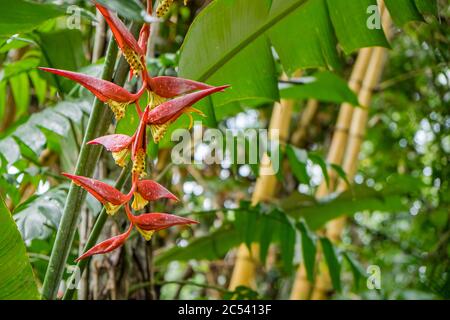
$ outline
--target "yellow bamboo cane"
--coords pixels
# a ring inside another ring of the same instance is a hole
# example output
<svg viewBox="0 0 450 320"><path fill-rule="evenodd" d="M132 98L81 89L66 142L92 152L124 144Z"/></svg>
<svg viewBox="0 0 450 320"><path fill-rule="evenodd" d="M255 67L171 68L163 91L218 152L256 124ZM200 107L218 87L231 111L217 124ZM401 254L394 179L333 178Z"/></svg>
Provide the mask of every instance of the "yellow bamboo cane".
<svg viewBox="0 0 450 320"><path fill-rule="evenodd" d="M312 99L307 102L305 109L302 113L298 125L298 127L292 135L291 139L291 143L296 146L299 146L303 143L307 136L307 132L308 128L316 113L319 106L319 101L315 100L316 99Z"/></svg>
<svg viewBox="0 0 450 320"><path fill-rule="evenodd" d="M258 244L252 244L250 253L246 245L242 244L238 250L236 258L235 265L228 289L233 290L240 286L254 287L255 269L258 262L259 248ZM273 110L269 128L269 136L272 136L277 133L280 141L287 141L294 102L289 100L281 100L280 103L276 103ZM271 174L260 175L256 182L255 188L252 197L252 205L256 205L260 202L269 200L275 195L277 183L275 172ZM265 153L261 162L267 164L267 168L271 168L269 156ZM300 76L300 72L296 72L295 76Z"/></svg>
<svg viewBox="0 0 450 320"><path fill-rule="evenodd" d="M358 97L362 107L354 110L352 117L348 140L342 166L349 180L353 180L357 167L358 157L363 139L366 131L368 116L368 108L372 100L374 88L378 84L382 74L387 57L387 49L383 48L375 48L374 50ZM327 294L331 289L331 282L327 272L322 269L317 279L312 295L313 300L327 299ZM338 242L343 229L345 225L345 218L340 218L328 223L326 230L326 235L334 242ZM383 24L387 37L391 39L392 33L392 22L389 14L386 9L383 15ZM338 186L337 190L342 193L347 187L345 182L341 181Z"/></svg>
<svg viewBox="0 0 450 320"><path fill-rule="evenodd" d="M327 158L327 162L340 165L342 160L345 147L347 142L348 132L350 125L354 108L350 103L345 103L340 106L340 111ZM358 93L367 68L368 63L371 57L373 49L371 48L365 48L360 50L349 81L349 87L356 93ZM299 265L291 293L291 299L296 300L305 300L310 297L312 286L306 277L306 271L303 264ZM330 188L328 189L326 184L322 182L317 191L316 196L320 198L328 194L329 190L333 190L333 172L330 171Z"/></svg>

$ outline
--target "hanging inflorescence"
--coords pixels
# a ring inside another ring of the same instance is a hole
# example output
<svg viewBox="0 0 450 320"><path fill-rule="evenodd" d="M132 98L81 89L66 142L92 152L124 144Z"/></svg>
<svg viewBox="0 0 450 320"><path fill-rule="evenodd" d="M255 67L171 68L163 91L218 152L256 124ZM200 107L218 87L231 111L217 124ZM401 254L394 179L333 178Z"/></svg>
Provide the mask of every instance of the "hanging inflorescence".
<svg viewBox="0 0 450 320"><path fill-rule="evenodd" d="M96 254L107 253L121 246L129 236L134 226L147 241L151 239L152 234L156 231L177 225L186 225L198 223L193 220L166 213L148 213L137 215L131 210L140 211L150 202L163 199L179 200L172 193L155 181L143 179L146 175L147 130L149 126L154 142L159 142L164 135L168 126L183 114L187 114L191 119L192 127L192 113L204 114L191 106L196 102L211 94L225 90L228 86L215 87L194 81L175 77L162 76L152 78L147 71L146 64L147 45L150 34L150 25L145 23L140 32L139 38L137 41L116 14L96 3L97 9L101 12L109 26L123 55L130 66L130 76L138 76L142 81L142 87L134 94L113 83L86 75L73 72L48 68L39 69L65 77L77 82L89 90L101 101L108 105L114 114L117 121L124 117L127 107L134 104L140 119L136 132L131 136L120 134L114 134L100 137L87 143L91 145L101 145L111 153L117 165L124 167L129 158L133 162L132 171L132 186L128 193L124 194L115 188L103 182L85 177L68 174L62 174L91 194L104 205L106 212L110 215L115 215L122 206L130 223L126 232L106 240L96 245L80 256L77 260L83 259ZM163 0L157 9L157 16L162 16L167 12L173 1ZM143 111L140 106L139 101L144 94L148 95L148 103ZM148 0L148 13L152 14L151 0Z"/></svg>

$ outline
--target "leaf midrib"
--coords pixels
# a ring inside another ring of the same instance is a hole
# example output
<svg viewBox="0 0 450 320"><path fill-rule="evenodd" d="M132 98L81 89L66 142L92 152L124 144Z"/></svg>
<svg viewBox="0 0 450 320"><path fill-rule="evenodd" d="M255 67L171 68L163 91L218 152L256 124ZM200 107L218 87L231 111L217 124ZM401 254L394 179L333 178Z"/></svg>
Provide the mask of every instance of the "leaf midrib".
<svg viewBox="0 0 450 320"><path fill-rule="evenodd" d="M202 74L197 80L203 82L210 78L214 73L230 60L242 50L258 38L268 30L279 22L283 19L291 14L298 8L307 2L309 0L299 0L298 2L290 6L271 19L269 18L267 22L261 25L261 27L251 34L243 41L230 51Z"/></svg>

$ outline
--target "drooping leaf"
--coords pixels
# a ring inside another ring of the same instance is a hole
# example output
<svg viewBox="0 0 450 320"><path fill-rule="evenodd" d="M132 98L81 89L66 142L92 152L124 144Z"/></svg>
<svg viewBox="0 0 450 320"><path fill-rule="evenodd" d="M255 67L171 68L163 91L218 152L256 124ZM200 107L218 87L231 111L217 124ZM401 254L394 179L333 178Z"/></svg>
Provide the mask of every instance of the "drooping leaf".
<svg viewBox="0 0 450 320"><path fill-rule="evenodd" d="M308 158L306 151L296 148L290 145L286 145L286 153L290 164L292 168L292 172L300 183L309 184L310 178L307 172L306 166L306 162Z"/></svg>
<svg viewBox="0 0 450 320"><path fill-rule="evenodd" d="M402 26L407 23L411 21L423 21L423 18L417 8L414 0L385 0L385 3L391 15L393 20L397 25Z"/></svg>
<svg viewBox="0 0 450 320"><path fill-rule="evenodd" d="M314 278L316 255L316 243L315 236L313 235L304 221L302 220L296 224L297 228L300 232L301 236L302 261L304 264L307 273L307 277L310 282L314 282Z"/></svg>
<svg viewBox="0 0 450 320"><path fill-rule="evenodd" d="M366 46L387 46L382 30L368 30L364 17L367 13L366 2L371 4L375 1L366 1L362 4L357 1L345 2L344 17L330 16L327 0L275 0L271 1L249 0L216 0L211 3L196 17L187 34L181 50L179 69L180 76L213 84L232 84L232 89L220 97L213 97L215 110L220 105L234 101L246 99L256 99L276 100L278 93L274 87L273 58L268 52L267 37L273 46L288 73L305 68L320 68L339 69L340 61L337 49L336 28L339 28L339 38L346 40L349 36L352 40L343 41L342 46L347 53Z"/></svg>
<svg viewBox="0 0 450 320"><path fill-rule="evenodd" d="M22 73L9 79L13 96L16 108L16 119L17 119L26 114L28 110L28 108L30 101L30 95L28 94L30 86L28 75L26 73Z"/></svg>
<svg viewBox="0 0 450 320"><path fill-rule="evenodd" d="M321 170L325 180L327 187L329 187L330 182L330 178L328 172L328 168L327 164L323 158L319 155L314 153L309 153L308 156L309 159L314 163L320 166Z"/></svg>
<svg viewBox="0 0 450 320"><path fill-rule="evenodd" d="M256 236L256 228L258 217L257 211L250 210L246 211L244 210L240 210L235 212L235 227L242 242L246 244L249 249L253 241Z"/></svg>
<svg viewBox="0 0 450 320"><path fill-rule="evenodd" d="M29 260L27 255L25 246L18 230L11 215L2 198L0 196L0 286L0 300L28 300L39 299L39 295Z"/></svg>
<svg viewBox="0 0 450 320"><path fill-rule="evenodd" d="M354 285L356 290L359 290L361 282L361 280L365 278L365 274L364 270L358 261L357 261L347 252L343 252L342 255L348 263L352 272L354 280Z"/></svg>
<svg viewBox="0 0 450 320"><path fill-rule="evenodd" d="M424 15L433 15L437 16L438 14L438 5L436 0L415 0L415 2L416 6L420 13L422 13Z"/></svg>
<svg viewBox="0 0 450 320"><path fill-rule="evenodd" d="M320 241L325 259L327 264L330 276L334 289L339 292L341 291L341 279L340 275L341 271L341 265L335 249L333 245L329 239L321 236Z"/></svg>
<svg viewBox="0 0 450 320"><path fill-rule="evenodd" d="M273 238L274 234L274 227L273 220L269 218L265 215L263 215L261 221L261 225L259 237L259 245L260 261L264 264L266 261L267 256L270 244Z"/></svg>
<svg viewBox="0 0 450 320"><path fill-rule="evenodd" d="M374 14L369 9L377 6L377 0L361 0L355 1L341 0L327 0L330 16L340 44L346 53L349 54L363 47L372 47L376 42L377 46L389 47L389 45L382 29L369 29L368 24L369 14Z"/></svg>

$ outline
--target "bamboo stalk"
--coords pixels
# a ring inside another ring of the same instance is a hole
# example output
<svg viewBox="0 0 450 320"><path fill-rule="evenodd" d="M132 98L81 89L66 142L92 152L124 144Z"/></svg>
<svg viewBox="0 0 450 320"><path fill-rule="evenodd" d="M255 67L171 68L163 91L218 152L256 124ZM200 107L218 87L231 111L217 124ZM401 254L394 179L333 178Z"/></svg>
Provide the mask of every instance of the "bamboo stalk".
<svg viewBox="0 0 450 320"><path fill-rule="evenodd" d="M356 109L352 118L352 122L349 133L349 137L342 167L345 171L350 182L354 178L357 168L358 157L366 130L368 119L368 107L372 101L373 91L380 79L386 59L387 51L385 48L376 48L374 51L372 60L359 95L359 101L364 107ZM342 230L345 223L345 219L341 218L330 222L327 228L327 236L329 236L332 241L338 241ZM341 192L347 188L345 182L341 181L338 186L338 191Z"/></svg>
<svg viewBox="0 0 450 320"><path fill-rule="evenodd" d="M292 135L291 141L293 145L299 146L303 143L307 136L307 130L317 111L319 105L318 101L314 99L310 99L307 103L304 111L303 111L298 124L298 128Z"/></svg>
<svg viewBox="0 0 450 320"><path fill-rule="evenodd" d="M358 158L363 140L366 131L368 119L368 112L372 99L375 86L379 83L387 57L387 49L378 47L374 49L370 63L358 97L360 102L363 107L356 109L353 114L346 151L345 152L342 166L350 182L354 178L357 168ZM327 272L322 272L318 278L317 284L321 284L316 286L312 295L312 299L320 300L325 299L332 286ZM339 218L329 223L326 228L326 235L332 242L338 242L346 221L346 218ZM392 22L389 14L386 9L383 15L383 24L387 37L391 39L392 33ZM348 188L344 181L340 181L337 190L341 192Z"/></svg>
<svg viewBox="0 0 450 320"><path fill-rule="evenodd" d="M348 133L352 117L353 111L355 107L348 103L343 103L340 108L340 111L327 158L327 162L340 165L342 160L347 141ZM358 93L373 50L372 48L363 48L359 53L349 81L349 87L356 93ZM306 271L303 264L299 265L290 298L294 300L307 300L311 295L312 285L306 277ZM316 196L320 198L328 194L328 192L334 189L334 173L330 170L330 189L324 182L320 185L317 191Z"/></svg>
<svg viewBox="0 0 450 320"><path fill-rule="evenodd" d="M254 287L255 269L258 262L259 244L251 244L251 252L246 245L242 244L238 250L236 258L235 265L229 286L229 290L234 290L239 286ZM269 136L271 137L278 132L280 141L287 141L294 102L290 100L281 100L281 102L275 104L269 127ZM255 188L252 197L252 205L256 205L260 202L270 200L275 195L277 183L276 173L274 172L271 174L260 175L256 182ZM268 164L267 168L271 169L270 159L268 155L264 154L262 161L263 164ZM300 76L300 72L296 72L295 76Z"/></svg>

